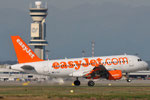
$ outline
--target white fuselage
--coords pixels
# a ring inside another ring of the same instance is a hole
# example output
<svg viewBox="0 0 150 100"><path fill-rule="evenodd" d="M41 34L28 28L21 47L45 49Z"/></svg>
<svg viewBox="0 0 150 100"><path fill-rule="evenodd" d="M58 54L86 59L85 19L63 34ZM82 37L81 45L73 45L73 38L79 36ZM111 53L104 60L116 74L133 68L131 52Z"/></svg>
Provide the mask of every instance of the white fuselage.
<svg viewBox="0 0 150 100"><path fill-rule="evenodd" d="M100 64L103 64L107 70L120 70L125 73L127 72L131 72L135 71L144 70L148 67L148 64L144 61L142 61L139 57L130 55L120 55L116 56L112 56L96 57L79 58L65 59L53 60L37 62L30 63L26 63L13 65L12 64L11 69L22 71L30 73L40 74L44 75L48 75L52 77L58 77L75 76L75 77L77 76L75 73L79 74L78 75L78 76L82 76L83 73L87 71L91 70L96 66ZM31 66L35 69L33 70L26 70L21 67L23 66Z"/></svg>

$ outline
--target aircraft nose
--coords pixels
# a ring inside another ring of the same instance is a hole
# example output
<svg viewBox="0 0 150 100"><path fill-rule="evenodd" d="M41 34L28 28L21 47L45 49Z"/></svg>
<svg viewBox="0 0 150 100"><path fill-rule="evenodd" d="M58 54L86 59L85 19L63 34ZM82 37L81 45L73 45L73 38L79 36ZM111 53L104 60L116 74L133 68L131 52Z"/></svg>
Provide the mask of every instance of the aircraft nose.
<svg viewBox="0 0 150 100"><path fill-rule="evenodd" d="M148 63L144 61L143 64L145 69L148 70L149 68L149 64Z"/></svg>

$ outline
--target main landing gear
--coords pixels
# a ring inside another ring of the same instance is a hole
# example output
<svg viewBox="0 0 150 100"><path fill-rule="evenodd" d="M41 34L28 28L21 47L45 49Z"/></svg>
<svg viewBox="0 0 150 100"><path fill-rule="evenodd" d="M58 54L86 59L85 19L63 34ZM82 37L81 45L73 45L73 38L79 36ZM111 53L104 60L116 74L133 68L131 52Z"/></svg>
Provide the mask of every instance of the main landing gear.
<svg viewBox="0 0 150 100"><path fill-rule="evenodd" d="M88 82L88 86L93 87L95 84L95 82L91 80Z"/></svg>
<svg viewBox="0 0 150 100"><path fill-rule="evenodd" d="M80 86L80 81L78 80L78 76L74 82L75 87L76 86Z"/></svg>
<svg viewBox="0 0 150 100"><path fill-rule="evenodd" d="M74 82L75 87L76 86L80 86L81 83L80 82L78 79L78 76ZM95 84L95 82L91 80L89 81L88 82L88 86L93 87Z"/></svg>

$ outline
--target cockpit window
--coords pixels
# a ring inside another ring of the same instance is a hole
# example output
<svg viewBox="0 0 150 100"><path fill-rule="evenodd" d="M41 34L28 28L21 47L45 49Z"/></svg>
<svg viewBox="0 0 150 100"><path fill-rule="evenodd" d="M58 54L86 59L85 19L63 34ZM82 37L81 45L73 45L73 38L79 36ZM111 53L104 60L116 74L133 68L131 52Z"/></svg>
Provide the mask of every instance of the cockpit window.
<svg viewBox="0 0 150 100"><path fill-rule="evenodd" d="M142 61L142 59L138 59L138 61Z"/></svg>

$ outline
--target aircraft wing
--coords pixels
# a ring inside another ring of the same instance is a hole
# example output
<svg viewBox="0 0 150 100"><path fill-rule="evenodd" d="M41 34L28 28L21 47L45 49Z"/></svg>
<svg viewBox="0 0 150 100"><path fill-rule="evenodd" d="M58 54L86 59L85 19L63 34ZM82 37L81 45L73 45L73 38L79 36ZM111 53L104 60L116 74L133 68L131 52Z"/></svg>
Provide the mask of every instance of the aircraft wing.
<svg viewBox="0 0 150 100"><path fill-rule="evenodd" d="M79 77L83 77L87 79L92 79L105 78L109 80L117 80L122 78L122 71L118 70L112 70L108 71L105 67L104 65L98 65L100 66L95 66L92 70L88 70L78 71L71 74L70 76Z"/></svg>
<svg viewBox="0 0 150 100"><path fill-rule="evenodd" d="M87 74L91 72L91 70L85 70L81 71L78 71L74 72L68 76L78 77L82 77Z"/></svg>

